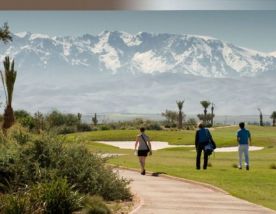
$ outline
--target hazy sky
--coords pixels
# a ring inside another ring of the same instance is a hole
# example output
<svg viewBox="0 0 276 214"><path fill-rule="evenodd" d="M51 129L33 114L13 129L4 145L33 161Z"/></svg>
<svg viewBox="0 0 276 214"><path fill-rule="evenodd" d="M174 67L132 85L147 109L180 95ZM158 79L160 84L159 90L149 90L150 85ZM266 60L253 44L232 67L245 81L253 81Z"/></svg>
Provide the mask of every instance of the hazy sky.
<svg viewBox="0 0 276 214"><path fill-rule="evenodd" d="M131 33L137 33L143 31L158 33L171 33L205 35L213 37L244 47L266 52L276 51L276 11L260 11L0 11L0 17L1 23L8 22L13 33L27 31L35 33L44 33L52 36L61 35L82 35L86 33L97 34L105 30L114 30L125 31Z"/></svg>

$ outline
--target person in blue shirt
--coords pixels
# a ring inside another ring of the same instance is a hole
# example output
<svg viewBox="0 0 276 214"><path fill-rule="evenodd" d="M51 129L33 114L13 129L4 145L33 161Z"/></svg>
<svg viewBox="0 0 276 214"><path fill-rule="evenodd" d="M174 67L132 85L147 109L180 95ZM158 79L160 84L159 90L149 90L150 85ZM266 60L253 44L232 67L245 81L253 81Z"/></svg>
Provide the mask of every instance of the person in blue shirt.
<svg viewBox="0 0 276 214"><path fill-rule="evenodd" d="M246 123L243 122L239 123L240 130L238 130L237 135L238 148L239 154L239 163L238 168L241 169L242 169L242 157L244 153L245 161L246 170L249 170L249 146L251 143L251 136L250 132L246 129L245 128L245 124Z"/></svg>
<svg viewBox="0 0 276 214"><path fill-rule="evenodd" d="M196 169L200 170L200 166L202 150L204 153L204 160L203 169L207 170L208 160L208 154L204 149L206 144L207 145L209 141L209 138L214 145L214 142L211 134L208 129L205 128L203 123L200 123L198 126L199 129L196 132L195 141L195 145L197 154L196 159Z"/></svg>

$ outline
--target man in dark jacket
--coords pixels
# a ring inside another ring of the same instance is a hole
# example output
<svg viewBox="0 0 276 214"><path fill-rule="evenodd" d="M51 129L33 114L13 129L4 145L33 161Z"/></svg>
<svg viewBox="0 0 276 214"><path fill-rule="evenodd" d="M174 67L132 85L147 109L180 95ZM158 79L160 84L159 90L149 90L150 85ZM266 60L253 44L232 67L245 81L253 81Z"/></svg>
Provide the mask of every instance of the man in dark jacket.
<svg viewBox="0 0 276 214"><path fill-rule="evenodd" d="M204 127L203 123L200 123L198 127L200 128L196 131L195 141L195 145L197 154L196 159L196 169L200 170L200 163L202 150L204 153L204 160L203 169L207 169L208 161L208 154L204 149L205 145L207 145L210 139L212 143L213 142L214 142L210 133L208 129L204 128Z"/></svg>

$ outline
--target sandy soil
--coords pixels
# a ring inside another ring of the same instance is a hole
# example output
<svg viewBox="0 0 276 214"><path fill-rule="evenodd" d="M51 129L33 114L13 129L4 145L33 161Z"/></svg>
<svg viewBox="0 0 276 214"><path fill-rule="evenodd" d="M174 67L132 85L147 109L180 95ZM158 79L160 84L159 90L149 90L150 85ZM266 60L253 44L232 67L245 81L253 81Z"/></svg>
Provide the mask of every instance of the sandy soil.
<svg viewBox="0 0 276 214"><path fill-rule="evenodd" d="M101 143L114 146L123 149L134 149L135 142L133 141L99 141L97 142ZM194 145L169 145L168 142L153 141L151 142L152 146L152 150L157 150L166 148L185 147L189 147L194 148ZM224 147L218 148L214 151L217 152L234 152L238 151L238 147L236 146L234 147ZM250 146L249 151L256 151L261 150L265 147Z"/></svg>
<svg viewBox="0 0 276 214"><path fill-rule="evenodd" d="M135 143L134 141L99 141L97 142L102 143L110 145L121 148L122 149L134 149ZM155 150L167 148L182 147L186 147L183 145L179 145L181 146L175 145L169 145L168 142L153 141L151 142L152 148L152 150ZM187 145L188 147L192 146L193 148L193 145Z"/></svg>

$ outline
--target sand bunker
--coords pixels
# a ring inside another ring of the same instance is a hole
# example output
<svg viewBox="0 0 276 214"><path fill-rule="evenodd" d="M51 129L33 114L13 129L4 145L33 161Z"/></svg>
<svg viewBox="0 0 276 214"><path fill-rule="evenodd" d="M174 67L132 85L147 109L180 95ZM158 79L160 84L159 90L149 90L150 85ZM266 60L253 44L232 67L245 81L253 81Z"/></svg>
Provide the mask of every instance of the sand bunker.
<svg viewBox="0 0 276 214"><path fill-rule="evenodd" d="M237 152L238 150L238 146L234 146L236 147L223 147L215 149L215 152ZM264 149L264 147L250 146L249 149L249 151L256 151Z"/></svg>
<svg viewBox="0 0 276 214"><path fill-rule="evenodd" d="M122 149L134 149L135 143L134 141L98 141L96 142L101 143L113 146L118 147ZM168 142L153 141L151 142L152 148L152 150L157 150L167 148L184 147L194 147L194 145L169 145Z"/></svg>
<svg viewBox="0 0 276 214"><path fill-rule="evenodd" d="M135 142L133 141L98 141L98 143L101 143L113 146L118 147L122 149L134 149ZM151 142L152 148L152 150L157 150L166 148L185 147L190 147L194 149L194 145L169 145L168 142L153 141ZM238 147L236 146L234 147L221 147L216 149L215 152L236 152L238 151ZM249 149L249 151L256 151L264 149L264 147L250 146Z"/></svg>

